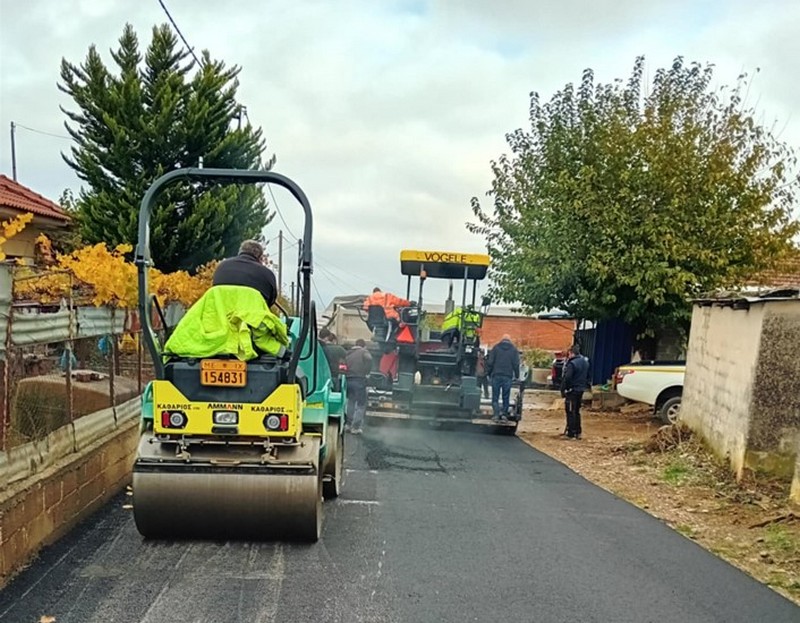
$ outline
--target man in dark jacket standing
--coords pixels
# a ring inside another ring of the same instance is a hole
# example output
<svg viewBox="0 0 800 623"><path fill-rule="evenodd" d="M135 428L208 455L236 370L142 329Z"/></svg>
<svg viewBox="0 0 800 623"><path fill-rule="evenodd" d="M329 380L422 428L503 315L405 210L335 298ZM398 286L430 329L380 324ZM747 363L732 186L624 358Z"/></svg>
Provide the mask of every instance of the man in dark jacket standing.
<svg viewBox="0 0 800 623"><path fill-rule="evenodd" d="M257 240L246 240L241 244L238 256L223 260L217 267L213 276L213 285L228 285L245 286L258 290L270 308L275 304L277 297L277 285L275 275L264 263L264 248Z"/></svg>
<svg viewBox="0 0 800 623"><path fill-rule="evenodd" d="M347 416L352 418L350 429L353 435L362 434L367 404L367 393L366 389L367 377L372 369L372 356L366 348L366 342L362 339L358 339L352 349L347 353L346 359L347 403Z"/></svg>
<svg viewBox="0 0 800 623"><path fill-rule="evenodd" d="M569 349L567 362L565 363L561 386L561 393L565 400L566 417L567 421L566 432L566 437L570 439L580 439L582 431L580 410L584 392L590 389L589 360L580 354L580 347L576 344Z"/></svg>
<svg viewBox="0 0 800 623"><path fill-rule="evenodd" d="M502 336L502 340L491 349L486 362L487 372L491 378L492 388L492 397L493 421L507 420L510 406L510 392L513 380L519 378L520 364L520 353L511 341L510 336L507 334ZM503 406L501 413L500 406L501 393Z"/></svg>
<svg viewBox="0 0 800 623"><path fill-rule="evenodd" d="M341 372L341 366L345 363L347 352L343 347L339 345L336 335L331 332L328 329L324 328L319 331L318 336L330 368L334 391L341 391L341 384L340 380Z"/></svg>

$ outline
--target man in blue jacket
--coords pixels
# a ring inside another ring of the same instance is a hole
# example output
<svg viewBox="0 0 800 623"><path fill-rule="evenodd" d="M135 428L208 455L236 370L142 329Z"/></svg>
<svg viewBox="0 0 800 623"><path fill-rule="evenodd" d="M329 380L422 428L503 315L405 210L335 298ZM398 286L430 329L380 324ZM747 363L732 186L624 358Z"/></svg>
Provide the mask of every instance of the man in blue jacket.
<svg viewBox="0 0 800 623"><path fill-rule="evenodd" d="M520 366L520 353L511 341L510 336L506 334L499 343L494 346L489 353L486 364L486 371L491 378L492 392L493 421L507 420L510 406L510 393L513 380L519 378ZM503 404L502 413L500 409L500 400L501 394Z"/></svg>
<svg viewBox="0 0 800 623"><path fill-rule="evenodd" d="M561 386L561 393L565 400L565 404L567 424L565 434L568 439L580 439L582 434L580 409L583 395L591 386L589 359L581 355L579 346L575 344L569 350L567 363L565 363Z"/></svg>

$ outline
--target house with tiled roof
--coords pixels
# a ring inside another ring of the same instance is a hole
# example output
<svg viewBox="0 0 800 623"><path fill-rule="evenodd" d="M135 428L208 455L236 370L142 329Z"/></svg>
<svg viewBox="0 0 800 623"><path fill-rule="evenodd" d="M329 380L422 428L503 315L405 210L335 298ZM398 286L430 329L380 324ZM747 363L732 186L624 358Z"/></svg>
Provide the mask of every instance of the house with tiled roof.
<svg viewBox="0 0 800 623"><path fill-rule="evenodd" d="M753 292L759 294L766 292L781 290L800 290L800 248L780 261L773 267L762 272L746 282L743 289L748 292Z"/></svg>
<svg viewBox="0 0 800 623"><path fill-rule="evenodd" d="M0 222L15 218L21 214L29 213L33 215L33 220L19 233L5 243L3 249L9 259L21 258L34 259L35 240L42 233L48 235L55 231L62 230L70 225L72 219L59 205L19 183L4 175L0 174Z"/></svg>

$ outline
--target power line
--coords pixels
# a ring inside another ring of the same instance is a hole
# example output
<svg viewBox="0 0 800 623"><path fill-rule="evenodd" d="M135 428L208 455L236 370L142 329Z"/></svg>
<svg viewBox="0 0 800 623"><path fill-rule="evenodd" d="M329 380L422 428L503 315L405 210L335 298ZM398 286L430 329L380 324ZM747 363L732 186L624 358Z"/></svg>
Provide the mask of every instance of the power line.
<svg viewBox="0 0 800 623"><path fill-rule="evenodd" d="M281 220L288 232L291 237L297 240L298 238L292 231L288 225L281 211L275 196L269 183L267 183L267 188L275 206L277 212Z"/></svg>
<svg viewBox="0 0 800 623"><path fill-rule="evenodd" d="M40 130L15 122L14 126L18 128L22 128L35 133L57 138L68 140L72 140L72 137L67 136Z"/></svg>
<svg viewBox="0 0 800 623"><path fill-rule="evenodd" d="M324 261L326 265L330 266L349 276L358 280L372 283L378 281L373 277L367 277L363 275L356 273L337 265L330 261L326 258L320 255L315 253L316 257Z"/></svg>
<svg viewBox="0 0 800 623"><path fill-rule="evenodd" d="M315 252L314 255L318 258L322 260L328 265L339 270L349 276L362 281L371 282L377 281L374 278L363 276L337 265ZM274 205L281 221L287 230L290 236L296 240L298 240L298 238L292 231L288 225L279 206L270 184L266 184Z"/></svg>
<svg viewBox="0 0 800 623"><path fill-rule="evenodd" d="M352 285L347 283L339 278L319 264L315 266L320 270L320 274L326 278L335 288L340 289L344 288L348 290L352 288Z"/></svg>
<svg viewBox="0 0 800 623"><path fill-rule="evenodd" d="M348 289L352 289L358 292L361 288L355 285L351 282L345 280L338 276L330 270L326 268L323 264L318 263L316 265L328 279L332 283L337 287L341 287L343 286Z"/></svg>
<svg viewBox="0 0 800 623"><path fill-rule="evenodd" d="M315 252L315 256L327 265L337 269L348 276L357 280L372 283L376 281L374 278L364 276L337 265ZM297 241L299 240L288 225L279 206L270 184L266 184L274 205L281 221L291 237ZM339 278L341 282L348 287L352 286ZM316 267L326 270L319 262ZM328 273L333 275L332 271L328 270Z"/></svg>
<svg viewBox="0 0 800 623"><path fill-rule="evenodd" d="M314 279L312 279L311 281L315 292L322 306L322 310L324 310L327 306L323 304L324 302L322 295L321 295Z"/></svg>
<svg viewBox="0 0 800 623"><path fill-rule="evenodd" d="M202 65L193 50L175 22L164 3L163 0L158 0L158 1L168 18L175 30L194 59L197 64Z"/></svg>

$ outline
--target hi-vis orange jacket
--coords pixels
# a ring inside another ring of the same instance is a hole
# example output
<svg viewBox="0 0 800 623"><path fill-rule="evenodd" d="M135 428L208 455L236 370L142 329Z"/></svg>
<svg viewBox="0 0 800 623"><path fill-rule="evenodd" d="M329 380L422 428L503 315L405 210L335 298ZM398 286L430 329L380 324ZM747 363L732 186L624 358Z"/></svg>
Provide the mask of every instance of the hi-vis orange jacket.
<svg viewBox="0 0 800 623"><path fill-rule="evenodd" d="M375 292L366 298L362 309L367 310L372 306L379 306L383 308L387 319L392 319L399 320L399 315L395 307L406 307L410 305L410 302L395 295L390 293L380 292Z"/></svg>

